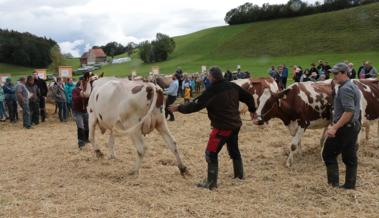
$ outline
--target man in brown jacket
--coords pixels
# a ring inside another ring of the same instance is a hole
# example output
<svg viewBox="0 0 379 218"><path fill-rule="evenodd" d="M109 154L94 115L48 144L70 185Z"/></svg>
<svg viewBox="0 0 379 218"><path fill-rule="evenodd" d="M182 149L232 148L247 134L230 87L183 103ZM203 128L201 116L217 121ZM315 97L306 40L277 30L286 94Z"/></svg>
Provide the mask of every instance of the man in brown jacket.
<svg viewBox="0 0 379 218"><path fill-rule="evenodd" d="M255 115L256 109L252 95L239 86L224 79L220 68L216 67L212 67L209 71L208 78L211 83L210 87L199 96L189 103L173 106L175 105L170 106L169 110L173 111L178 111L185 114L196 112L206 107L208 112L208 116L211 122L212 129L205 154L208 165L208 178L203 182L198 184L198 187L212 189L217 187L218 167L218 154L226 142L227 146L228 152L233 162L234 174L234 178L243 179L244 175L243 170L243 165L241 155L238 146L238 134L242 124L239 112L239 101L244 102L248 106L252 119Z"/></svg>

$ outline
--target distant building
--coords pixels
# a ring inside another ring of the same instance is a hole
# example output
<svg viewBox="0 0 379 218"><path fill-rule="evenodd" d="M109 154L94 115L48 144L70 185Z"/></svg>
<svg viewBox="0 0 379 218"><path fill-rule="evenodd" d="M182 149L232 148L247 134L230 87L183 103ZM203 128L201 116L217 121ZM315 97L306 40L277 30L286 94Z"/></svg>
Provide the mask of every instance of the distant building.
<svg viewBox="0 0 379 218"><path fill-rule="evenodd" d="M106 57L107 57L103 50L100 48L94 48L96 49L91 49L87 52L86 52L81 56L80 61L81 65L89 65L105 63L106 61Z"/></svg>

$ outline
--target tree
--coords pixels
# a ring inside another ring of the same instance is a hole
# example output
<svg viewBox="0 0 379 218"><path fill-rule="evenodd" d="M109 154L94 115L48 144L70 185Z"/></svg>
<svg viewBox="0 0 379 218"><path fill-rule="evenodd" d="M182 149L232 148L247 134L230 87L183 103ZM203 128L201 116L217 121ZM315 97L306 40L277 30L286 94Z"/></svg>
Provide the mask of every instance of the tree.
<svg viewBox="0 0 379 218"><path fill-rule="evenodd" d="M72 54L70 53L64 53L63 56L65 58L74 58Z"/></svg>
<svg viewBox="0 0 379 218"><path fill-rule="evenodd" d="M175 46L175 41L167 35L161 33L157 33L156 38L155 40L150 43L149 41L145 41L139 44L140 58L146 63L150 63L163 61L167 60L168 56L174 51L176 44Z"/></svg>
<svg viewBox="0 0 379 218"><path fill-rule="evenodd" d="M58 72L59 66L61 66L63 64L63 60L64 60L59 47L57 44L56 46L52 47L51 51L50 52L50 57L52 61L51 65L50 65L49 69L53 70L54 72Z"/></svg>

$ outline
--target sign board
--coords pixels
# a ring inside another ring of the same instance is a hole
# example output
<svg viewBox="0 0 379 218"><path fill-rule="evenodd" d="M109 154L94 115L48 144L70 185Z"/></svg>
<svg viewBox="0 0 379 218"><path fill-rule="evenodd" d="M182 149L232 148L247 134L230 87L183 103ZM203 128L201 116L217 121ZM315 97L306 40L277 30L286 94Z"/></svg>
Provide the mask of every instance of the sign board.
<svg viewBox="0 0 379 218"><path fill-rule="evenodd" d="M153 75L158 75L160 73L160 69L159 66L154 66L153 65L152 70Z"/></svg>
<svg viewBox="0 0 379 218"><path fill-rule="evenodd" d="M132 76L134 77L137 76L137 73L134 69L132 72Z"/></svg>
<svg viewBox="0 0 379 218"><path fill-rule="evenodd" d="M46 69L35 69L34 71L38 76L40 79L46 80L47 78L47 76Z"/></svg>
<svg viewBox="0 0 379 218"><path fill-rule="evenodd" d="M10 78L12 76L9 74L0 74L0 83L5 83L7 78Z"/></svg>
<svg viewBox="0 0 379 218"><path fill-rule="evenodd" d="M242 68L241 67L240 65L237 65L237 70Z"/></svg>
<svg viewBox="0 0 379 218"><path fill-rule="evenodd" d="M202 73L206 72L206 68L208 68L204 65L202 66L201 67L201 71Z"/></svg>
<svg viewBox="0 0 379 218"><path fill-rule="evenodd" d="M59 76L63 78L71 78L72 76L72 67L70 66L59 66Z"/></svg>

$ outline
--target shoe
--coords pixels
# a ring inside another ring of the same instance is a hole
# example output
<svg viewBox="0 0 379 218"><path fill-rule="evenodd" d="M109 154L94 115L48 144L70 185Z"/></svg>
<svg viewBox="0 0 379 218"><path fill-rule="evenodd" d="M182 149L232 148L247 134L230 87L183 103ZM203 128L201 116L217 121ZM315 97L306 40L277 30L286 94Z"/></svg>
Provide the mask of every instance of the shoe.
<svg viewBox="0 0 379 218"><path fill-rule="evenodd" d="M217 188L217 184L218 170L218 162L213 162L215 163L208 163L208 175L207 179L202 182L197 184L197 187L202 188L210 189L211 190L215 188Z"/></svg>
<svg viewBox="0 0 379 218"><path fill-rule="evenodd" d="M356 184L357 170L357 166L346 166L345 184L342 187L342 188L347 189L355 189Z"/></svg>
<svg viewBox="0 0 379 218"><path fill-rule="evenodd" d="M337 163L332 165L328 165L326 166L327 170L327 176L328 184L334 187L338 188L339 186L339 171Z"/></svg>
<svg viewBox="0 0 379 218"><path fill-rule="evenodd" d="M244 175L243 164L242 159L238 159L240 160L233 160L234 177L235 178L244 179Z"/></svg>
<svg viewBox="0 0 379 218"><path fill-rule="evenodd" d="M170 118L168 121L175 121L175 118L171 117Z"/></svg>

